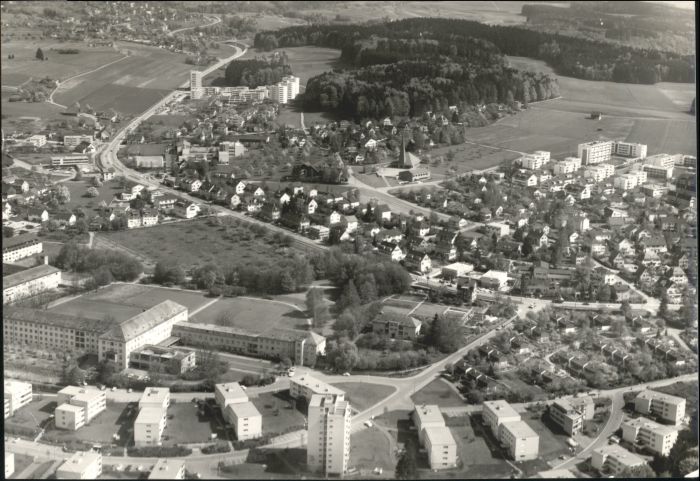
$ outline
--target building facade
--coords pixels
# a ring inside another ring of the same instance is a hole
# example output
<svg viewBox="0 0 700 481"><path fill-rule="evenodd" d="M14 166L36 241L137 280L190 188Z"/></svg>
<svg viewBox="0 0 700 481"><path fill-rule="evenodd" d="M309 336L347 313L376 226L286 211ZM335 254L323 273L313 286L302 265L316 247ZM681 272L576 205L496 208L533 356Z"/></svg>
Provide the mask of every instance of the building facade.
<svg viewBox="0 0 700 481"><path fill-rule="evenodd" d="M97 479L102 473L102 454L94 451L88 451L86 452L76 452L61 465L56 472L56 479Z"/></svg>
<svg viewBox="0 0 700 481"><path fill-rule="evenodd" d="M17 410L31 402L33 397L31 383L13 380L4 380L4 418L6 419L14 414Z"/></svg>
<svg viewBox="0 0 700 481"><path fill-rule="evenodd" d="M167 413L165 409L154 407L146 407L141 409L134 423L134 441L136 446L156 446L161 444L161 437L166 424Z"/></svg>
<svg viewBox="0 0 700 481"><path fill-rule="evenodd" d="M38 254L43 253L43 244L40 240L33 236L27 236L21 235L10 238L3 239L3 263L12 263L18 260Z"/></svg>
<svg viewBox="0 0 700 481"><path fill-rule="evenodd" d="M588 165L597 164L610 161L613 147L613 141L593 141L591 142L583 143L578 145L577 153L577 157L581 159L583 165Z"/></svg>
<svg viewBox="0 0 700 481"><path fill-rule="evenodd" d="M630 468L642 465L646 463L644 459L616 444L613 444L594 450L591 459L592 466L602 474L608 474L617 475L626 468Z"/></svg>
<svg viewBox="0 0 700 481"><path fill-rule="evenodd" d="M224 418L235 428L236 437L239 441L257 438L262 436L262 416L252 402L247 401L239 403L231 403L226 406Z"/></svg>
<svg viewBox="0 0 700 481"><path fill-rule="evenodd" d="M351 410L350 404L343 397L335 396L328 397L320 395L313 395L310 401L308 412L307 461L307 466L311 471L322 472L326 475L343 475L347 472L350 452Z"/></svg>
<svg viewBox="0 0 700 481"><path fill-rule="evenodd" d="M3 305L11 303L24 298L31 297L50 290L56 289L61 281L61 270L43 263L42 265L11 274L3 278Z"/></svg>
<svg viewBox="0 0 700 481"><path fill-rule="evenodd" d="M626 441L633 444L647 449L652 452L661 456L667 456L678 438L678 429L674 426L662 425L653 421L643 418L625 420L622 425L622 438Z"/></svg>
<svg viewBox="0 0 700 481"><path fill-rule="evenodd" d="M685 415L686 405L686 399L655 391L645 390L640 393L635 399L635 410L643 414L653 414L657 416L661 419L677 425L680 425Z"/></svg>
<svg viewBox="0 0 700 481"><path fill-rule="evenodd" d="M339 399L344 399L345 392L338 388L316 378L308 374L298 377L290 378L290 396L294 398L304 398L309 402L313 396L321 396L329 398L333 397Z"/></svg>
<svg viewBox="0 0 700 481"><path fill-rule="evenodd" d="M456 442L449 428L445 426L436 426L434 427L427 427L423 429L424 433L424 446L428 455L431 470L447 469L455 467L457 463L457 447Z"/></svg>

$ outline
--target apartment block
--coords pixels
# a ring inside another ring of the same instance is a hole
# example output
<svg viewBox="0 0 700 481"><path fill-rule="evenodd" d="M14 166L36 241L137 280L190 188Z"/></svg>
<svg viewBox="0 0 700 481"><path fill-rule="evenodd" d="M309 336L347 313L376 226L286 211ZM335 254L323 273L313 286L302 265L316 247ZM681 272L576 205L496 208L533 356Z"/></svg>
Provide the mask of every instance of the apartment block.
<svg viewBox="0 0 700 481"><path fill-rule="evenodd" d="M436 405L419 405L421 406L416 406L412 414L412 418L417 430L419 437L419 441L421 445L424 445L425 437L425 429L428 428L445 426L444 418L438 406Z"/></svg>
<svg viewBox="0 0 700 481"><path fill-rule="evenodd" d="M317 379L310 375L306 374L305 376L290 378L290 393L291 397L296 398L302 397L310 401L314 395L321 395L330 398L336 398L343 400L345 396L345 392L340 389Z"/></svg>
<svg viewBox="0 0 700 481"><path fill-rule="evenodd" d="M64 146L69 148L74 149L79 146L82 142L92 143L94 139L92 135L86 134L88 135L64 135L63 142Z"/></svg>
<svg viewBox="0 0 700 481"><path fill-rule="evenodd" d="M33 235L21 235L10 238L3 239L3 244L2 248L3 256L3 263L12 263L18 260L38 254L43 253L43 243Z"/></svg>
<svg viewBox="0 0 700 481"><path fill-rule="evenodd" d="M163 408L147 407L140 410L138 415L134 423L134 441L136 446L153 446L161 444L161 437L166 424L166 412Z"/></svg>
<svg viewBox="0 0 700 481"><path fill-rule="evenodd" d="M647 145L645 144L634 143L624 142L619 141L614 143L613 150L613 154L619 156L634 158L639 158L644 159L647 155Z"/></svg>
<svg viewBox="0 0 700 481"><path fill-rule="evenodd" d="M65 403L58 406L54 411L55 419L55 424L57 428L75 431L79 429L85 425L85 409L81 406Z"/></svg>
<svg viewBox="0 0 700 481"><path fill-rule="evenodd" d="M350 451L351 408L349 403L339 396L313 395L309 404L308 417L307 465L311 471L322 472L326 475L344 475L347 471Z"/></svg>
<svg viewBox="0 0 700 481"><path fill-rule="evenodd" d="M170 395L169 388L157 387L147 387L144 391L139 402L139 409L148 408L159 408L165 410L169 407L170 401Z"/></svg>
<svg viewBox="0 0 700 481"><path fill-rule="evenodd" d="M594 415L594 403L590 397L578 398L569 400L563 399L555 401L550 407L549 413L553 421L562 428L565 432L571 436L579 433L583 428L583 421L592 419Z"/></svg>
<svg viewBox="0 0 700 481"><path fill-rule="evenodd" d="M228 404L246 403L249 399L245 391L238 382L233 382L229 383L215 384L215 398L217 405L221 408L222 413Z"/></svg>
<svg viewBox="0 0 700 481"><path fill-rule="evenodd" d="M153 479L174 480L185 479L185 462L181 460L163 458L159 458L149 474L148 479Z"/></svg>
<svg viewBox="0 0 700 481"><path fill-rule="evenodd" d="M58 392L57 397L57 407L55 413L57 427L65 429L76 430L88 423L96 416L106 409L106 393L95 388L89 387L67 386Z"/></svg>
<svg viewBox="0 0 700 481"><path fill-rule="evenodd" d="M424 446L427 452L431 470L448 469L456 466L457 462L456 442L449 428L444 426L434 426L423 428Z"/></svg>
<svg viewBox="0 0 700 481"><path fill-rule="evenodd" d="M506 448L512 458L516 461L532 460L537 458L539 450L539 435L525 422L521 420L519 421L501 423L499 431L499 440Z"/></svg>
<svg viewBox="0 0 700 481"><path fill-rule="evenodd" d="M269 91L270 98L276 101L281 104L286 104L288 99L289 92L289 88L287 82L279 82L275 84L268 87Z"/></svg>
<svg viewBox="0 0 700 481"><path fill-rule="evenodd" d="M55 267L45 264L28 269L3 277L3 304L7 304L24 298L29 297L57 288L61 281L61 271Z"/></svg>
<svg viewBox="0 0 700 481"><path fill-rule="evenodd" d="M286 83L288 91L287 96L287 100L294 100L299 93L300 87L300 81L299 77L293 76L285 76L280 80L285 83Z"/></svg>
<svg viewBox="0 0 700 481"><path fill-rule="evenodd" d="M591 165L610 161L613 147L613 141L593 141L591 142L583 143L578 145L577 153L577 157L581 159L583 165Z"/></svg>
<svg viewBox="0 0 700 481"><path fill-rule="evenodd" d="M154 370L176 375L186 372L192 369L196 366L196 353L193 351L186 351L170 347L147 345L141 349L130 353L129 363L132 368L146 370Z"/></svg>
<svg viewBox="0 0 700 481"><path fill-rule="evenodd" d="M242 403L231 403L226 406L224 416L229 423L233 425L238 440L244 440L262 437L262 416L252 402L244 402Z"/></svg>
<svg viewBox="0 0 700 481"><path fill-rule="evenodd" d="M605 163L600 163L602 164L590 165L584 170L584 177L590 179L595 182L600 182L614 175L615 169L613 165Z"/></svg>
<svg viewBox="0 0 700 481"><path fill-rule="evenodd" d="M671 422L676 425L680 424L685 416L686 406L686 399L655 391L645 390L640 393L635 399L635 410L643 414L654 414L663 420Z"/></svg>
<svg viewBox="0 0 700 481"><path fill-rule="evenodd" d="M533 153L524 155L521 159L521 164L524 169L533 170L537 170L542 168L546 163L550 161L550 152L544 151L536 151Z"/></svg>
<svg viewBox="0 0 700 481"><path fill-rule="evenodd" d="M644 162L644 165L648 165L653 166L667 168L673 167L676 163L676 157L668 154L662 153L663 154L658 154L647 157Z"/></svg>
<svg viewBox="0 0 700 481"><path fill-rule="evenodd" d="M506 448L514 460L527 460L536 458L539 450L539 437L522 419L512 406L504 400L484 401L482 413L485 425L488 425L495 438L499 440Z"/></svg>
<svg viewBox="0 0 700 481"><path fill-rule="evenodd" d="M201 71L191 71L190 74L190 89L192 90L197 89L201 89L202 87L202 83L203 75Z"/></svg>
<svg viewBox="0 0 700 481"><path fill-rule="evenodd" d="M576 172L581 166L581 159L576 157L567 157L562 161L554 163L553 170L554 174L557 175L568 174Z"/></svg>
<svg viewBox="0 0 700 481"><path fill-rule="evenodd" d="M643 167L649 178L658 179L665 181L669 180L673 175L674 167L672 166L669 167L656 165L645 164Z"/></svg>
<svg viewBox="0 0 700 481"><path fill-rule="evenodd" d="M626 173L615 177L613 181L614 187L621 190L625 191L633 189L638 186L638 176L630 173Z"/></svg>
<svg viewBox="0 0 700 481"><path fill-rule="evenodd" d="M644 459L616 444L611 444L593 451L591 462L592 466L602 474L607 474L616 475L625 469L642 465L646 463Z"/></svg>
<svg viewBox="0 0 700 481"><path fill-rule="evenodd" d="M6 419L14 414L19 409L32 401L32 387L31 383L24 382L13 380L4 380L4 418Z"/></svg>
<svg viewBox="0 0 700 481"><path fill-rule="evenodd" d="M678 428L674 426L663 425L642 417L643 418L629 419L622 423L622 438L631 443L646 448L652 452L666 457L677 440L678 434Z"/></svg>
<svg viewBox="0 0 700 481"><path fill-rule="evenodd" d="M102 454L92 451L85 452L76 452L59 467L56 473L56 479L97 479L102 473Z"/></svg>

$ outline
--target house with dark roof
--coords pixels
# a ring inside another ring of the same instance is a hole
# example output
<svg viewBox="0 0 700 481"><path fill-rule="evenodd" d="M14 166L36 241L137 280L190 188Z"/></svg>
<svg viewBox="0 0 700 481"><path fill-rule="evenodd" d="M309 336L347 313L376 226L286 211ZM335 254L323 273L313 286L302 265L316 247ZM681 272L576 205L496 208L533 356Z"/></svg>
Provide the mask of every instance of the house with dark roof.
<svg viewBox="0 0 700 481"><path fill-rule="evenodd" d="M406 316L389 312L385 313L380 313L372 322L372 329L374 333L386 336L392 339L407 340L414 341L419 336L422 323L417 319L411 316Z"/></svg>

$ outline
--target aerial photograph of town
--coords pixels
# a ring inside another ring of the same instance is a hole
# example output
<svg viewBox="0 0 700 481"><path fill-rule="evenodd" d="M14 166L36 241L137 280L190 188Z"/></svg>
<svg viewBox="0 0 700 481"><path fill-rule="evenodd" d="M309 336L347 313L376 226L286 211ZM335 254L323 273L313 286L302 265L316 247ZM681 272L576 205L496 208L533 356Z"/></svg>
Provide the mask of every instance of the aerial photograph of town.
<svg viewBox="0 0 700 481"><path fill-rule="evenodd" d="M1 68L4 433L4 479L377 479L698 478L698 303L696 62L695 3L690 1L50 1L0 1Z"/></svg>

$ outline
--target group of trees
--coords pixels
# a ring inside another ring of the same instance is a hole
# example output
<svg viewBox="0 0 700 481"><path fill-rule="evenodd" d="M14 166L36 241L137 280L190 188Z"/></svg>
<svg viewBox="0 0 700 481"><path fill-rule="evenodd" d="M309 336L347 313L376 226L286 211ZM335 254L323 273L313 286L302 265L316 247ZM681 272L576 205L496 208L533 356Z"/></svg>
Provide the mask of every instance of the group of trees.
<svg viewBox="0 0 700 481"><path fill-rule="evenodd" d="M269 85L277 83L285 76L293 74L291 68L285 61L285 57L281 55L268 59L233 60L227 67L225 73L225 78L227 85L238 86L246 86L253 88L263 85Z"/></svg>
<svg viewBox="0 0 700 481"><path fill-rule="evenodd" d="M98 285L107 285L114 280L121 281L133 281L144 271L140 262L134 258L119 251L104 249L90 249L84 246L80 246L74 242L67 242L61 249L54 262L57 268L84 273L91 273Z"/></svg>
<svg viewBox="0 0 700 481"><path fill-rule="evenodd" d="M468 65L478 75L498 65L499 60L498 53L509 55L534 57L549 63L559 74L592 80L609 80L620 82L653 84L660 81L683 82L693 82L695 74L694 57L651 49L640 49L598 41L555 34L514 26L494 26L472 21L440 18L412 18L393 22L370 25L333 25L325 26L313 25L295 26L273 32L261 32L256 35L254 47L265 49L290 46L313 45L343 49L343 60L384 63L394 60L402 54L382 51L357 57L357 52L364 49L363 45L356 44L356 39L368 39L373 36L391 39L404 39L405 53L410 54L410 48L418 49L421 42L417 39L436 40L452 53L474 55ZM480 59L473 52L479 50L487 59ZM495 70L495 76L504 74Z"/></svg>

